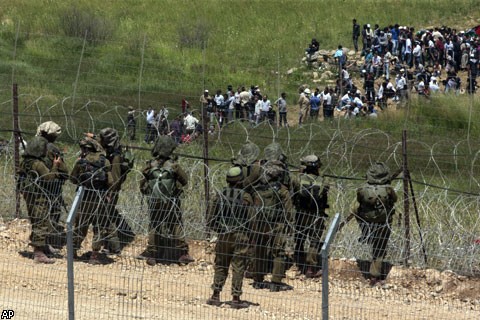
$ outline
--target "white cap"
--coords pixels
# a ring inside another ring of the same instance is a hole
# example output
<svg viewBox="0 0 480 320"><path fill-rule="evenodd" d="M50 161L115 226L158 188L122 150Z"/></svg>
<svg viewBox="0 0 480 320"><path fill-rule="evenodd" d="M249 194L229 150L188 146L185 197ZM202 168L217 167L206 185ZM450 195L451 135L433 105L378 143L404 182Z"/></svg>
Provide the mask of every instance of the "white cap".
<svg viewBox="0 0 480 320"><path fill-rule="evenodd" d="M206 90L205 88L204 93L208 93L209 92L207 88Z"/></svg>
<svg viewBox="0 0 480 320"><path fill-rule="evenodd" d="M310 94L310 92L311 94L310 89L306 88L304 91L305 94Z"/></svg>
<svg viewBox="0 0 480 320"><path fill-rule="evenodd" d="M370 24L367 24L367 28L370 28Z"/></svg>

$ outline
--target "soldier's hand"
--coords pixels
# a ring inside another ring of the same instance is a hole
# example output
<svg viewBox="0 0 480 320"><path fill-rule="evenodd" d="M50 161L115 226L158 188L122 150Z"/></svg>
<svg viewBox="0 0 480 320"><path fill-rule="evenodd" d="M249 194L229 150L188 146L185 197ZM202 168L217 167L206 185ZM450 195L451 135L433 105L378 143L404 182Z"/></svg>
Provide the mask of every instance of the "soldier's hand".
<svg viewBox="0 0 480 320"><path fill-rule="evenodd" d="M60 156L59 155L55 155L53 162L54 167L55 166L59 166L62 162L62 160Z"/></svg>

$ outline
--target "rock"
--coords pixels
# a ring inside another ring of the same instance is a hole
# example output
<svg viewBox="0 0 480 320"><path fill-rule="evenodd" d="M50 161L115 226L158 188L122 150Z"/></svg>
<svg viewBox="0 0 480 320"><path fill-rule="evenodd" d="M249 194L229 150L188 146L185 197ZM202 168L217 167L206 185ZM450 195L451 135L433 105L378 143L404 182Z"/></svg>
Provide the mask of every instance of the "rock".
<svg viewBox="0 0 480 320"><path fill-rule="evenodd" d="M318 72L314 72L312 73L313 79L317 79L319 75Z"/></svg>
<svg viewBox="0 0 480 320"><path fill-rule="evenodd" d="M298 69L296 68L292 68L290 69L286 72L287 74L288 75L289 75L296 71Z"/></svg>

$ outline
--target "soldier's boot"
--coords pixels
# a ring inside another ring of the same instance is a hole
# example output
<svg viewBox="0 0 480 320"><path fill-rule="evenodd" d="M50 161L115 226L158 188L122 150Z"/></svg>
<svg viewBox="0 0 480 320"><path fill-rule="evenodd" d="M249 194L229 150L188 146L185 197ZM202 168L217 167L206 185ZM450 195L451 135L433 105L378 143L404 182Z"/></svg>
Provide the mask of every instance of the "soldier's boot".
<svg viewBox="0 0 480 320"><path fill-rule="evenodd" d="M220 296L220 291L216 290L215 289L212 295L207 301L206 303L209 305L217 306L217 307L221 305Z"/></svg>
<svg viewBox="0 0 480 320"><path fill-rule="evenodd" d="M35 247L34 250L34 261L35 263L52 264L56 261L53 259L48 258L44 252L44 248L39 247Z"/></svg>
<svg viewBox="0 0 480 320"><path fill-rule="evenodd" d="M271 282L270 285L270 291L273 292L286 291L293 290L293 286L288 285L288 284L280 282Z"/></svg>
<svg viewBox="0 0 480 320"><path fill-rule="evenodd" d="M231 307L235 309L239 309L248 308L249 306L249 304L245 301L241 301L239 296L234 295L232 300Z"/></svg>
<svg viewBox="0 0 480 320"><path fill-rule="evenodd" d="M305 274L306 278L314 278L316 274L311 266L309 266L306 271Z"/></svg>
<svg viewBox="0 0 480 320"><path fill-rule="evenodd" d="M92 265L98 265L102 264L100 256L100 253L97 251L92 251L91 255L89 259L88 263Z"/></svg>
<svg viewBox="0 0 480 320"><path fill-rule="evenodd" d="M373 259L373 261L371 262L369 271L370 275L370 283L371 285L375 285L375 284L382 279L380 279L381 275L382 261L381 259Z"/></svg>
<svg viewBox="0 0 480 320"><path fill-rule="evenodd" d="M195 261L188 253L185 254L179 257L178 262L182 264L187 264L191 263Z"/></svg>

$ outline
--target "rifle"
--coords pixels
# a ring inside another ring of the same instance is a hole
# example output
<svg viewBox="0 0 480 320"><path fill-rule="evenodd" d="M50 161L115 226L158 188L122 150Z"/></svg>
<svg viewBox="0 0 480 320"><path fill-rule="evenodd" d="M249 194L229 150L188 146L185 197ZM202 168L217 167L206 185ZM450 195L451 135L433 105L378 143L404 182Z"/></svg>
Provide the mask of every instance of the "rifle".
<svg viewBox="0 0 480 320"><path fill-rule="evenodd" d="M347 217L347 218L340 223L338 228L337 231L338 232L355 217L358 214L355 212L351 212ZM388 183L391 183L392 180L396 178L402 173L403 169L401 168L398 169L392 173L388 181Z"/></svg>

